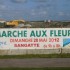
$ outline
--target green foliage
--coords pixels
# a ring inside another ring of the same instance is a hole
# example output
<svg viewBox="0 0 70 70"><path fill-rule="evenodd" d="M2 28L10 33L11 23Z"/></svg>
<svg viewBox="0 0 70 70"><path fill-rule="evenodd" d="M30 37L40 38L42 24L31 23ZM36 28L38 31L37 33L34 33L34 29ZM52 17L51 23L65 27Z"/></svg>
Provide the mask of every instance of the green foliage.
<svg viewBox="0 0 70 70"><path fill-rule="evenodd" d="M13 59L11 58L16 59L17 59L30 58L70 58L70 54L29 54L25 55L0 55L0 59Z"/></svg>
<svg viewBox="0 0 70 70"><path fill-rule="evenodd" d="M70 22L63 22L53 21L49 23L50 22L38 21L26 21L25 23L21 22L19 22L19 24L23 23L24 25L29 24L33 27L30 28L57 28L66 27L66 28L70 26ZM7 23L0 23L0 28L5 27L6 27L5 24ZM9 26L6 28L11 28L15 26L13 26L9 27ZM24 26L23 28L25 28Z"/></svg>

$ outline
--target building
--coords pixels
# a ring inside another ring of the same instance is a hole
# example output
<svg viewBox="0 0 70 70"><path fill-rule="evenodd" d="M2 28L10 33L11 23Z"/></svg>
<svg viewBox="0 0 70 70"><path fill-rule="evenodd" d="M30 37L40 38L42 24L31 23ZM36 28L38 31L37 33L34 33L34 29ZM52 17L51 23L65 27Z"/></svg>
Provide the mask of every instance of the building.
<svg viewBox="0 0 70 70"><path fill-rule="evenodd" d="M6 27L18 27L19 24L24 24L26 22L23 20L14 20L6 22Z"/></svg>
<svg viewBox="0 0 70 70"><path fill-rule="evenodd" d="M0 28L4 28L6 21L2 20L0 20Z"/></svg>

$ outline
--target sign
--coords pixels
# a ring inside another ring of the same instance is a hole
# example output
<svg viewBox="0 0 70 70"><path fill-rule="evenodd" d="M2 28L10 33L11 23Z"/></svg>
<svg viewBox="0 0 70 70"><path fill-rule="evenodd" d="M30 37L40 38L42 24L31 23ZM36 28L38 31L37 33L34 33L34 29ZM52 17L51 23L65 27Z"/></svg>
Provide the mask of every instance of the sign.
<svg viewBox="0 0 70 70"><path fill-rule="evenodd" d="M19 29L20 28L13 28L15 29L9 28L10 29L6 28L8 29L0 29L0 49L53 49L66 48L70 48L70 28L31 28L27 29L23 28Z"/></svg>

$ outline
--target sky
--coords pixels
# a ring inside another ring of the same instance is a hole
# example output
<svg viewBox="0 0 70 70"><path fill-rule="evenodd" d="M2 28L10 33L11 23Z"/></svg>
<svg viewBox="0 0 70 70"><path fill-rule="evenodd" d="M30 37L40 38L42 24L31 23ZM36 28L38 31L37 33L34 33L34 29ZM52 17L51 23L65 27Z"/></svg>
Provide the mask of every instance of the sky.
<svg viewBox="0 0 70 70"><path fill-rule="evenodd" d="M28 21L32 21L45 20L58 20L56 21L70 20L70 0L0 0L0 19L8 20L19 19L23 19Z"/></svg>

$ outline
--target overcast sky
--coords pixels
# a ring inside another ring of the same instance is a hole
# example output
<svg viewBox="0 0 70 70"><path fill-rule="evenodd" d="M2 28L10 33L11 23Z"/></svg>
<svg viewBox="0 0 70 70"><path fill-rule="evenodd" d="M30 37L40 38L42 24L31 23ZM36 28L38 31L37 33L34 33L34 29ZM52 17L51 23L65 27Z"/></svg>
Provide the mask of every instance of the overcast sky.
<svg viewBox="0 0 70 70"><path fill-rule="evenodd" d="M8 20L19 19L30 20L28 21L35 20L50 20L48 19L53 20L70 20L70 0L0 0L0 18L3 19Z"/></svg>

